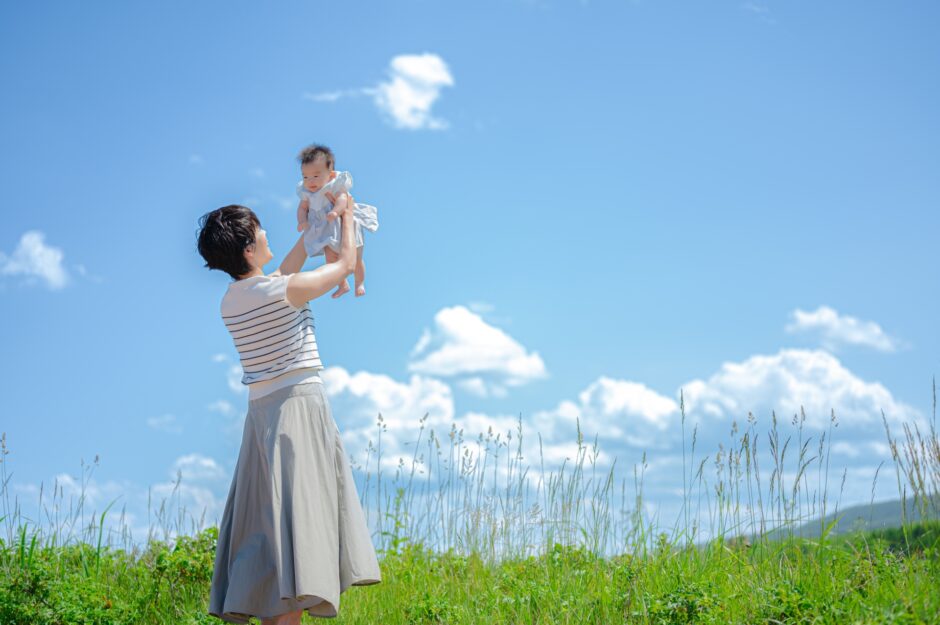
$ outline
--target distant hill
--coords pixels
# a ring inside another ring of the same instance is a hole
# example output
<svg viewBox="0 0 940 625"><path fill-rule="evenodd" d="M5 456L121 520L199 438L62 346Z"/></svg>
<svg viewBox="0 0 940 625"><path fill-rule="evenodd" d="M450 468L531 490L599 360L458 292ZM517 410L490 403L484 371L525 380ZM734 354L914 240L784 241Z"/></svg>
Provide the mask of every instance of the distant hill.
<svg viewBox="0 0 940 625"><path fill-rule="evenodd" d="M837 513L829 514L822 524L819 519L807 522L793 529L792 535L807 538L816 538L820 536L822 528L827 526L838 516L838 520L829 535L845 534L857 531L868 531L902 526L902 504L899 499L871 504L862 504L839 509ZM913 501L908 499L904 518L910 523L923 520ZM934 499L928 510L928 516L937 519L940 514L940 497ZM773 539L790 534L787 529L777 529L768 533L769 538Z"/></svg>

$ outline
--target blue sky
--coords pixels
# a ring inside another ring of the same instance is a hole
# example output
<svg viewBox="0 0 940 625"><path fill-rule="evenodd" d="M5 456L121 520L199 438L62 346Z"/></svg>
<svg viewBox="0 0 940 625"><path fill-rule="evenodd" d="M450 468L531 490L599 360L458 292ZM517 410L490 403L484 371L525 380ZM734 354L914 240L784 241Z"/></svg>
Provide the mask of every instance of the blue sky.
<svg viewBox="0 0 940 625"><path fill-rule="evenodd" d="M234 350L217 313L228 277L204 269L193 245L197 218L206 211L236 201L257 210L278 259L295 240L296 152L308 142L328 143L355 180L354 195L379 208L380 230L366 238L367 297L313 303L328 389L351 456L361 455L379 410L390 420L391 438L403 453L425 411L436 427L500 428L518 417L566 455L575 415L617 461L631 467L645 449L666 463L676 455L678 389L687 389L691 416L721 434L752 411L762 420L806 406L812 427L823 427L832 408L841 416L837 461L852 469L845 499L868 501L873 467L886 457L880 410L896 423L929 419L940 350L937 240L940 229L940 43L934 35L940 14L936 3L629 2L499 1L440 3L409 1L392 3L93 3L6 3L0 10L2 232L0 236L0 339L6 347L0 370L12 491L30 506L41 484L80 479L80 463L99 456L91 501L100 511L113 497L146 526L146 490L164 491L180 469L190 505L220 514L237 455L247 395L230 382ZM651 496L668 510L671 484L666 468ZM879 496L897 494L889 482Z"/></svg>

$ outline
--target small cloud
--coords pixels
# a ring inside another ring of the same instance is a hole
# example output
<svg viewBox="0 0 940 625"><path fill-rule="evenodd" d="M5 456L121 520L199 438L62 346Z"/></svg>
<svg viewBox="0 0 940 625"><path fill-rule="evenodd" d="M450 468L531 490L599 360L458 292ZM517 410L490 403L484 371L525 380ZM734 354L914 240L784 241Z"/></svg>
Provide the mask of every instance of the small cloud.
<svg viewBox="0 0 940 625"><path fill-rule="evenodd" d="M495 307L491 304L485 302L475 301L468 304L468 308L472 311L480 315L490 313L494 311Z"/></svg>
<svg viewBox="0 0 940 625"><path fill-rule="evenodd" d="M791 313L792 322L786 326L786 331L792 333L811 332L820 334L824 346L833 351L840 345L859 345L873 348L879 351L888 352L897 351L899 341L887 335L877 323L869 321L862 321L851 316L839 315L833 308L822 306L815 311L808 312L798 309Z"/></svg>
<svg viewBox="0 0 940 625"><path fill-rule="evenodd" d="M234 393L238 395L243 395L247 393L247 386L242 383L244 373L240 362L233 362L231 357L225 353L218 353L211 356L211 362L222 364L226 366L226 379L229 389Z"/></svg>
<svg viewBox="0 0 940 625"><path fill-rule="evenodd" d="M240 364L234 364L229 367L227 374L227 380L229 388L236 394L242 395L247 393L247 386L241 382L242 380L244 372Z"/></svg>
<svg viewBox="0 0 940 625"><path fill-rule="evenodd" d="M413 357L425 350L429 346L431 342L432 336L430 331L426 328L423 331L421 336L411 351L411 356Z"/></svg>
<svg viewBox="0 0 940 625"><path fill-rule="evenodd" d="M208 405L208 409L211 411L220 413L227 416L233 414L234 410L234 406L229 402L223 399L220 399L213 402Z"/></svg>
<svg viewBox="0 0 940 625"><path fill-rule="evenodd" d="M375 101L378 107L389 116L396 127L410 130L423 129L445 129L448 122L431 116L431 108L439 97L442 89L454 85L454 80L445 62L438 55L428 53L420 55L401 55L391 59L390 80L377 86Z"/></svg>
<svg viewBox="0 0 940 625"><path fill-rule="evenodd" d="M335 102L342 98L363 96L372 94L374 90L367 88L361 88L361 89L339 90L315 94L305 93L302 98L316 102L325 102L330 103Z"/></svg>
<svg viewBox="0 0 940 625"><path fill-rule="evenodd" d="M504 331L487 323L477 314L462 306L441 309L435 316L433 330L425 330L412 352L412 361L409 365L409 370L418 373L443 377L452 376L466 376L472 378L482 378L480 374L496 378L496 386L518 386L547 375L545 365L538 353L529 351ZM464 388L472 391L481 389L480 383L471 381Z"/></svg>
<svg viewBox="0 0 940 625"><path fill-rule="evenodd" d="M90 273L87 269L83 264L75 264L71 266L79 276L90 281L95 283L99 283L103 282L103 278L99 276Z"/></svg>
<svg viewBox="0 0 940 625"><path fill-rule="evenodd" d="M226 472L214 459L195 453L178 457L171 470L171 475L176 476L181 474L183 479L191 482L195 481L214 480L220 479L226 477Z"/></svg>
<svg viewBox="0 0 940 625"><path fill-rule="evenodd" d="M191 154L188 159L189 164L194 165L200 165L204 164L204 160L202 156L198 154Z"/></svg>
<svg viewBox="0 0 940 625"><path fill-rule="evenodd" d="M183 430L179 424L175 415L169 414L165 414L157 417L151 417L147 419L147 425L153 429L170 433L179 433Z"/></svg>
<svg viewBox="0 0 940 625"><path fill-rule="evenodd" d="M285 210L298 207L298 199L294 196L284 196L273 194L269 198L281 208Z"/></svg>
<svg viewBox="0 0 940 625"><path fill-rule="evenodd" d="M341 90L317 94L304 94L303 98L318 102L334 102L340 99L344 94Z"/></svg>
<svg viewBox="0 0 940 625"><path fill-rule="evenodd" d="M189 513L194 519L205 518L212 522L218 522L224 510L226 499L223 490L217 496L216 491L220 482L229 475L214 459L195 453L179 457L173 464L169 472L171 480L151 485L150 492L155 501L175 499L175 503L181 507L181 518L184 511Z"/></svg>
<svg viewBox="0 0 940 625"><path fill-rule="evenodd" d="M256 178L265 178L265 171L261 168L255 167L257 168L253 168L249 171L250 175Z"/></svg>
<svg viewBox="0 0 940 625"><path fill-rule="evenodd" d="M741 5L741 9L758 17L762 21L766 23L774 23L777 21L771 16L771 12L768 6L755 2L746 2Z"/></svg>
<svg viewBox="0 0 940 625"><path fill-rule="evenodd" d="M766 14L770 11L767 6L758 4L753 2L746 2L741 5L742 9L749 12L760 14Z"/></svg>
<svg viewBox="0 0 940 625"><path fill-rule="evenodd" d="M62 289L69 281L69 276L63 265L64 253L59 249L45 244L44 239L45 235L39 231L28 231L22 235L18 245L10 257L0 253L0 275L25 276L28 282L32 282L38 279L44 282L49 289L54 290Z"/></svg>
<svg viewBox="0 0 940 625"><path fill-rule="evenodd" d="M434 130L446 129L448 125L445 120L434 117L431 110L443 88L453 86L455 81L447 65L440 56L430 53L416 55L399 55L390 60L389 79L375 86L349 90L339 90L313 94L304 94L303 98L318 102L332 103L346 97L371 96L377 107L396 128L411 130L429 129Z"/></svg>

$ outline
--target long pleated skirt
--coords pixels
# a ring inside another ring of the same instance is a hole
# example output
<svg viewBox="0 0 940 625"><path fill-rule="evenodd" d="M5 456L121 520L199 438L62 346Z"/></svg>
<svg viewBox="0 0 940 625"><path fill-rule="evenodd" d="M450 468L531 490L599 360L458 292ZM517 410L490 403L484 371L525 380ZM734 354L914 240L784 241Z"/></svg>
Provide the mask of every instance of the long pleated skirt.
<svg viewBox="0 0 940 625"><path fill-rule="evenodd" d="M380 583L380 570L348 460L321 382L292 385L250 401L239 456L220 525L208 613L231 623L247 623L250 617L266 618L302 609L312 616L336 617L341 595L349 586Z"/></svg>

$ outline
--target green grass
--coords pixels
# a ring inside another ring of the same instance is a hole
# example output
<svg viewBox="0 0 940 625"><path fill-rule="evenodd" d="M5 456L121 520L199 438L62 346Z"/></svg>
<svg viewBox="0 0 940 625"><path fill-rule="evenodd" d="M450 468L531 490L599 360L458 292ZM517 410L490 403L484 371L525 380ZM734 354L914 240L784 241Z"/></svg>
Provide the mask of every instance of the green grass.
<svg viewBox="0 0 940 625"><path fill-rule="evenodd" d="M422 427L411 464L402 462L392 476L369 467L380 466L384 421L379 417L376 447L370 445L361 497L376 515L376 539L384 581L376 586L349 589L343 596L337 623L427 624L442 623L652 623L940 623L940 524L936 508L940 486L940 445L935 425L926 432L907 426L900 439L885 431L893 456L903 524L899 528L835 535L841 492L829 492L829 432L816 440L803 432L804 415L796 415L786 435L773 418L765 449L759 449L754 417L712 456L699 457L693 428L685 451L683 512L673 527L655 523L642 513L645 461L633 469L632 480L616 483L614 469L599 469L597 444L587 446L578 433L578 457L554 470L522 463L521 424L515 435L487 434L467 442L456 428L442 439ZM219 623L206 612L218 528L193 524L186 534L184 509L171 516L164 501L156 513L159 526L143 549L132 548L123 532L118 545L102 528L110 508L86 518L81 508L65 511L57 490L46 513L56 531L40 530L9 504L5 435L1 465L6 539L0 539L0 624ZM811 519L819 519L818 537L802 537L796 530ZM916 522L905 513L912 505L919 511Z"/></svg>
<svg viewBox="0 0 940 625"><path fill-rule="evenodd" d="M940 523L911 527L923 539L915 549L907 549L900 533L889 539L865 533L824 544L799 538L741 548L716 541L702 547L677 550L666 543L644 556L599 557L582 548L556 545L541 555L488 564L476 554L437 553L410 541L395 552L382 553L383 584L349 590L343 596L338 623L430 624L435 623L815 623L936 623L940 612ZM26 562L16 548L4 551L4 577L0 579L0 622L11 625L46 623L207 623L219 621L205 614L217 529L212 526L194 537L181 537L173 547L156 540L135 559L121 550L97 552L89 545L36 550Z"/></svg>

